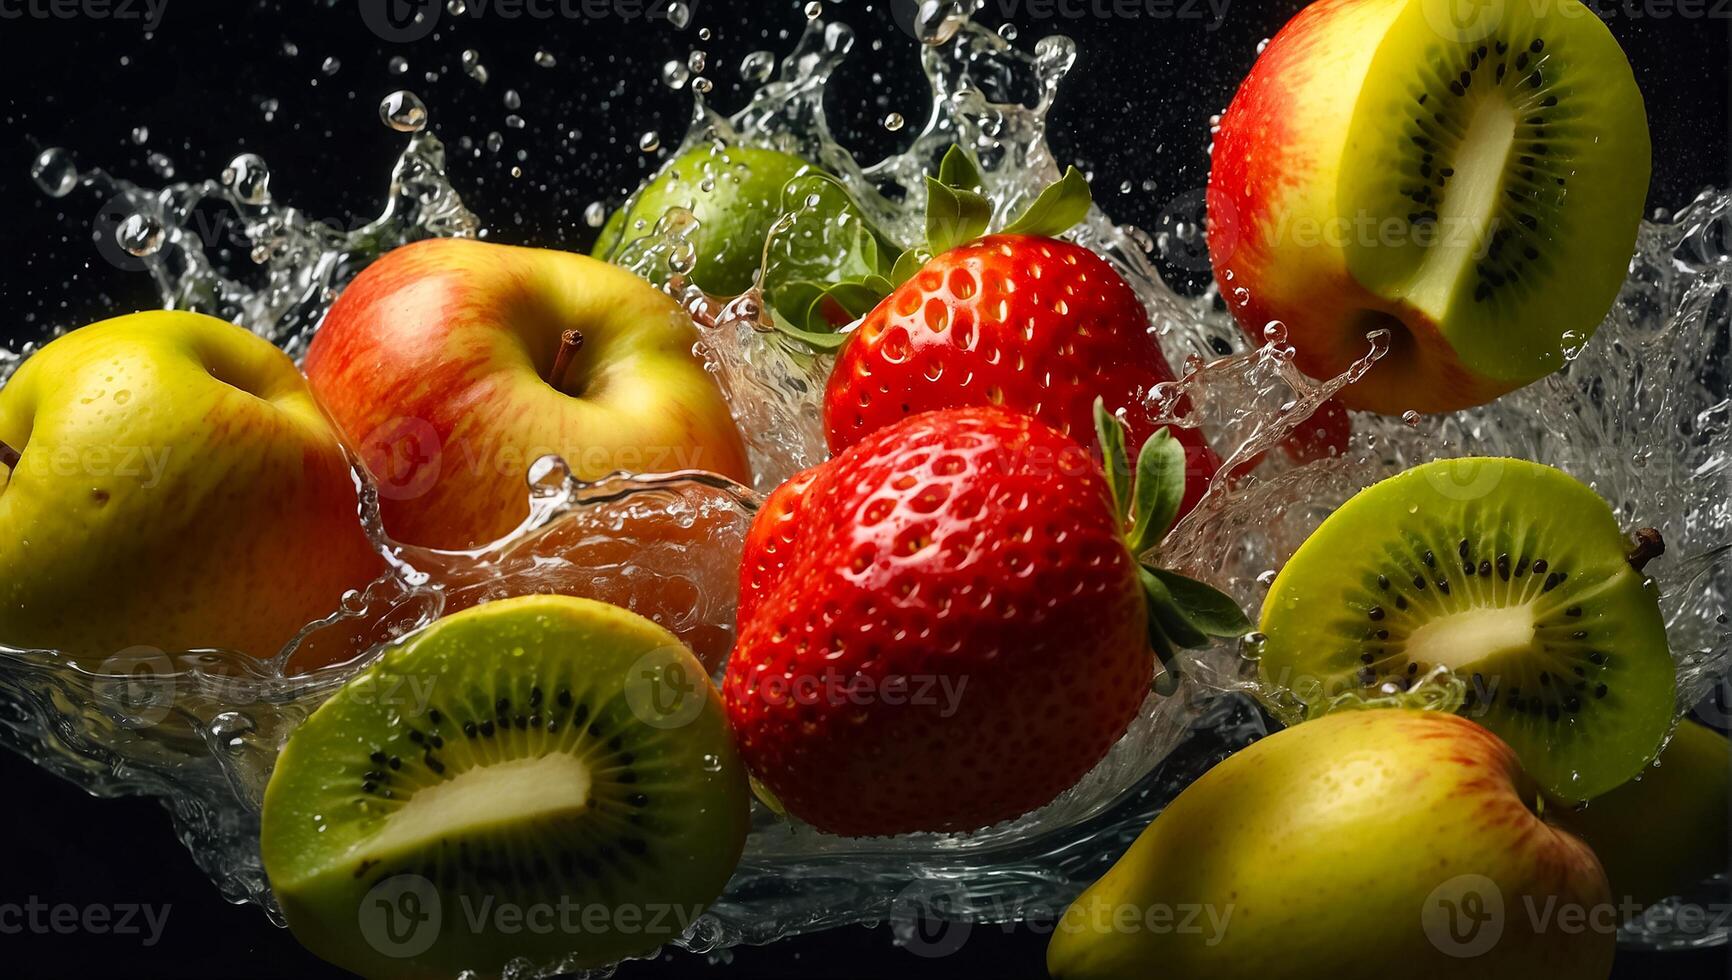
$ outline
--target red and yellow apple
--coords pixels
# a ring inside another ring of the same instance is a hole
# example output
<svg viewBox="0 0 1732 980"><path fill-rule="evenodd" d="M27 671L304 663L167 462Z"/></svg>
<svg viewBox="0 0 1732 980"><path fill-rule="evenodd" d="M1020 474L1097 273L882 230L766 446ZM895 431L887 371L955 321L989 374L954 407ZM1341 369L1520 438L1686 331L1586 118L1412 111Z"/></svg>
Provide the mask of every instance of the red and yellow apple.
<svg viewBox="0 0 1732 980"><path fill-rule="evenodd" d="M1512 749L1486 729L1458 715L1378 708L1344 711L1276 733L1231 756L1183 791L1136 841L1125 856L1066 911L1049 944L1048 967L1053 980L1140 980L1147 977L1266 977L1371 980L1393 974L1409 980L1519 980L1539 976L1567 980L1604 980L1612 965L1617 917L1604 871L1587 844L1555 826L1538 785L1523 772Z"/></svg>
<svg viewBox="0 0 1732 980"><path fill-rule="evenodd" d="M1481 404L1559 369L1604 319L1627 274L1652 165L1644 105L1628 62L1606 25L1576 0L1540 5L1442 0L1319 0L1296 15L1268 44L1223 116L1214 141L1207 201L1209 252L1220 292L1244 328L1260 341L1269 321L1284 322L1300 368L1317 378L1336 377L1369 351L1368 333L1388 328L1391 349L1370 371L1337 396L1347 407L1388 413L1449 411Z"/></svg>
<svg viewBox="0 0 1732 980"><path fill-rule="evenodd" d="M307 623L336 611L346 590L363 588L384 567L359 522L356 478L341 445L292 361L269 342L233 324L188 312L147 312L90 325L54 340L28 359L0 392L0 644L62 651L87 668L138 645L172 651L225 647L263 658L274 656Z"/></svg>
<svg viewBox="0 0 1732 980"><path fill-rule="evenodd" d="M538 456L559 454L578 477L592 480L616 471L651 472L702 469L749 481L745 450L720 389L694 349L698 337L690 318L672 299L621 268L571 253L451 239L418 242L391 252L364 270L335 303L309 349L305 365L310 384L378 481L384 527L398 541L459 550L495 540L516 527L529 513L526 473Z"/></svg>

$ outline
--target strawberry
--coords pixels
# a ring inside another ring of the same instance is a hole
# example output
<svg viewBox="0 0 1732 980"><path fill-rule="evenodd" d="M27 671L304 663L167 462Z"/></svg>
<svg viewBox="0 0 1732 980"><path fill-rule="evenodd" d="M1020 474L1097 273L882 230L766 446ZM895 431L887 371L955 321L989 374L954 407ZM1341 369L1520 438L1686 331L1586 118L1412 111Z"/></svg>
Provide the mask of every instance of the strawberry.
<svg viewBox="0 0 1732 980"><path fill-rule="evenodd" d="M952 148L936 179L929 178L928 250L907 253L896 263L902 283L875 305L841 347L824 395L824 422L833 453L900 418L937 408L993 404L1033 415L1064 433L1080 437L1091 430L1091 405L1098 396L1129 426L1133 454L1161 426L1148 401L1153 387L1175 379L1140 299L1115 269L1090 249L1055 237L1085 215L1090 203L1087 183L1073 168L1002 233L983 237L990 208L978 193L980 174L960 149ZM1180 513L1194 506L1221 463L1197 430L1176 431L1186 450L1189 493ZM833 289L811 307L810 320L835 320L838 301L859 299Z"/></svg>
<svg viewBox="0 0 1732 980"><path fill-rule="evenodd" d="M1122 429L1102 412L1100 426L1112 468L1104 475L1088 449L1030 416L989 405L934 411L890 424L776 489L754 522L742 559L738 639L723 682L724 699L741 752L759 780L788 812L828 832L851 835L970 830L1009 819L1049 802L1097 763L1135 717L1149 689L1156 653L1250 629L1238 607L1201 583L1139 565L1136 559L1171 524L1183 494L1183 453L1164 432L1148 440L1134 490L1125 485Z"/></svg>

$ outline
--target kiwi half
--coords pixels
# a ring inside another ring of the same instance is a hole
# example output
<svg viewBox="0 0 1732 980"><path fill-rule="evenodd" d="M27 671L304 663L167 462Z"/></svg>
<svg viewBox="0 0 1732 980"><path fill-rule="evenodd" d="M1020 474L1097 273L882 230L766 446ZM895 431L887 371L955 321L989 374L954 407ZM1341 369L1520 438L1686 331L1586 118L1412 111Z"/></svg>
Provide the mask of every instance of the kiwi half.
<svg viewBox="0 0 1732 980"><path fill-rule="evenodd" d="M337 692L294 733L277 764L265 794L261 846L272 888L296 937L320 957L369 977L452 976L467 968L490 976L516 956L583 969L642 954L676 938L722 890L741 854L748 826L749 788L727 729L719 697L696 659L669 632L631 612L596 602L561 596L533 596L493 602L443 619L394 648Z"/></svg>
<svg viewBox="0 0 1732 980"><path fill-rule="evenodd" d="M1439 665L1450 669L1468 685L1462 712L1492 729L1517 751L1526 769L1557 796L1570 801L1592 798L1630 779L1655 756L1673 721L1675 674L1654 589L1638 568L1650 555L1646 545L1634 555L1609 506L1591 490L1557 469L1518 459L1441 460L1417 467L1358 493L1325 521L1283 567L1264 603L1261 630L1268 637L1259 664L1265 683L1289 690L1314 713L1343 692L1404 689Z"/></svg>
<svg viewBox="0 0 1732 980"><path fill-rule="evenodd" d="M1405 223L1404 233L1394 235L1387 226L1347 251L1350 271L1371 293L1394 298L1435 325L1466 369L1505 383L1524 382L1562 367L1565 349L1585 342L1602 320L1624 281L1649 182L1652 154L1644 104L1626 56L1605 24L1579 2L1481 4L1474 16L1458 23L1449 13L1473 6L1417 0L1406 5L1373 58L1350 129L1337 187L1341 214Z"/></svg>

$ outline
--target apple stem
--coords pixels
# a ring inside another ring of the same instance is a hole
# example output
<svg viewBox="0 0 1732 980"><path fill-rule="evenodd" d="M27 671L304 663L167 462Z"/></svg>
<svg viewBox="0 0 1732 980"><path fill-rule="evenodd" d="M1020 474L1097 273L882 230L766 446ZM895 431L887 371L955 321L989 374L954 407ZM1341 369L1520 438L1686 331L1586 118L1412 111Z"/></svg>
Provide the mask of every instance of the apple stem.
<svg viewBox="0 0 1732 980"><path fill-rule="evenodd" d="M548 381L556 389L560 388L573 360L583 345L583 335L577 329L565 330L561 337L561 343Z"/></svg>
<svg viewBox="0 0 1732 980"><path fill-rule="evenodd" d="M9 470L15 470L21 458L21 453L4 442L0 440L0 466L4 466Z"/></svg>
<svg viewBox="0 0 1732 980"><path fill-rule="evenodd" d="M1642 528L1634 532L1634 547L1627 556L1627 560L1637 572L1643 571L1649 562L1665 553L1666 547L1660 532L1654 528Z"/></svg>

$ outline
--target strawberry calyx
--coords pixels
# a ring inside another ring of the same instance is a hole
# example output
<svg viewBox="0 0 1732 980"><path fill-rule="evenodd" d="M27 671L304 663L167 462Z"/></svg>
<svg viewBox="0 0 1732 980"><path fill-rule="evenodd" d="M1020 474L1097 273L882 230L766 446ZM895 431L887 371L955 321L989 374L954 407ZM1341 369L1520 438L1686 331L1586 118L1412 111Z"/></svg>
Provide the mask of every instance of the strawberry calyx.
<svg viewBox="0 0 1732 980"><path fill-rule="evenodd" d="M902 249L870 222L839 181L829 175L813 173L794 178L784 188L783 211L817 210L823 219L851 229L851 243L842 257L824 256L815 270L780 270L775 283L766 269L765 293L776 330L822 352L838 349L849 337L838 329L860 318L937 255L988 235L993 211L978 164L959 145L952 145L941 161L937 175L927 175L926 241ZM1073 165L997 233L1052 238L1063 234L1085 217L1093 201L1087 181ZM799 275L800 271L814 271L819 275Z"/></svg>
<svg viewBox="0 0 1732 980"><path fill-rule="evenodd" d="M1126 447L1125 425L1097 398L1094 405L1095 423L1107 481L1120 524L1124 527L1126 544L1137 559L1139 575L1147 603L1149 640L1165 671L1156 680L1161 693L1171 693L1178 680L1177 649L1205 649L1216 638L1237 638L1251 631L1252 623L1233 599L1208 584L1142 560L1143 555L1158 545L1175 523L1185 491L1186 458L1184 448L1164 426L1143 444L1133 473Z"/></svg>

